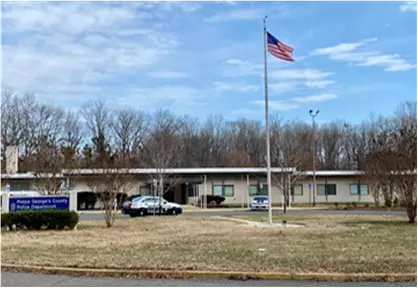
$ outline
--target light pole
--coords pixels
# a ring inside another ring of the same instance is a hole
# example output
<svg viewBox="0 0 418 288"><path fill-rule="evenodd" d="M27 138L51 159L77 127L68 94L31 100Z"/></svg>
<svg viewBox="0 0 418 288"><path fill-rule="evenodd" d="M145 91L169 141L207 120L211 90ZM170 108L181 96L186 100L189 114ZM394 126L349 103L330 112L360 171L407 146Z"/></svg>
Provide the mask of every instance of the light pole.
<svg viewBox="0 0 418 288"><path fill-rule="evenodd" d="M312 118L312 123L313 151L312 161L313 165L313 204L312 202L313 207L315 207L316 185L316 174L315 176L316 170L316 148L315 121L315 117L318 115L319 111L320 110L315 111L315 112L311 109L310 108L309 113Z"/></svg>

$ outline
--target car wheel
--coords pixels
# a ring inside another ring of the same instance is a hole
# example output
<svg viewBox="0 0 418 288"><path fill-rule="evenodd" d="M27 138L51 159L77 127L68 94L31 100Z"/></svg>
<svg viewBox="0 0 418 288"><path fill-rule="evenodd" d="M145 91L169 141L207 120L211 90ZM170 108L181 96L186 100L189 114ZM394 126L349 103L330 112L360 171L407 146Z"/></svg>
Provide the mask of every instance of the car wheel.
<svg viewBox="0 0 418 288"><path fill-rule="evenodd" d="M139 212L139 216L145 216L146 212L145 214L145 210L141 209Z"/></svg>
<svg viewBox="0 0 418 288"><path fill-rule="evenodd" d="M138 216L136 214L130 213L129 212L129 216L132 218Z"/></svg>

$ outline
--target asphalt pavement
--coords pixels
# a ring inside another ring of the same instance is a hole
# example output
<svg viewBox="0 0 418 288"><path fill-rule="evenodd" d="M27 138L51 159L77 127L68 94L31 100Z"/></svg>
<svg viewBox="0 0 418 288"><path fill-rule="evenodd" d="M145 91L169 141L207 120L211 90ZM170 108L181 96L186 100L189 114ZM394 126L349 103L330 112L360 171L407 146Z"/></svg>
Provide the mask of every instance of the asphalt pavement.
<svg viewBox="0 0 418 288"><path fill-rule="evenodd" d="M321 210L317 209L313 210L305 209L296 209L294 210L288 210L288 214L317 214L340 215L395 215L406 216L406 211L392 211L370 210ZM183 214L186 215L214 216L230 216L234 215L257 214L266 214L266 211L252 211L250 210L246 211L240 210L236 211L232 210L228 211L212 211L208 210L196 211L184 211ZM99 212L80 212L80 220L103 220L103 215ZM129 218L128 215L117 214L117 218ZM273 210L273 214L282 214L282 210ZM173 217L171 216L165 216L168 217Z"/></svg>
<svg viewBox="0 0 418 288"><path fill-rule="evenodd" d="M188 279L184 280L174 279L139 279L119 278L97 277L78 277L63 275L48 275L24 273L1 272L1 287L37 287L41 286L46 287L73 287L77 286L86 287L96 286L119 287L199 287L226 287L230 286L235 287L287 287L291 286L304 287L308 286L315 287L395 287L416 287L418 283L414 282L382 283L384 282L327 282L305 281L296 281L260 280L255 280L241 281L217 279Z"/></svg>

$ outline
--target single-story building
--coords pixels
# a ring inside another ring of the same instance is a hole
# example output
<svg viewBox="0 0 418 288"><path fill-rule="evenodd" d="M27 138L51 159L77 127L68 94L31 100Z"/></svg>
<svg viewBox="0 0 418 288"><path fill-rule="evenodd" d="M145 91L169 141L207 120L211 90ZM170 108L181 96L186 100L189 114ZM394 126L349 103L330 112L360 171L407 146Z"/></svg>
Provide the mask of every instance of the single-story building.
<svg viewBox="0 0 418 288"><path fill-rule="evenodd" d="M255 195L268 195L266 180L266 168L174 168L163 171L171 185L165 189L164 199L182 204L198 205L198 200L201 195L217 195L225 197L223 204L247 207ZM374 202L368 182L361 179L363 171L316 171L316 195L313 195L313 171L303 171L292 184L291 190L290 205L294 203L326 203L348 203L355 202L370 203ZM71 184L68 180L70 172L65 171L57 177L62 178L64 192L67 189L79 192L91 192L89 182L93 179L100 180L103 175L101 169L80 169L71 171ZM154 194L153 178L161 172L154 169L130 169L129 172L132 176L126 191L120 191L129 195L139 194L144 195ZM7 184L10 191L36 190L35 182L39 179L32 173L15 173L11 174L1 174L2 191L6 190ZM294 174L298 172L292 168L272 168L273 174L295 179ZM272 193L272 204L281 204L283 195L281 187L273 186ZM70 183L68 189L66 183Z"/></svg>

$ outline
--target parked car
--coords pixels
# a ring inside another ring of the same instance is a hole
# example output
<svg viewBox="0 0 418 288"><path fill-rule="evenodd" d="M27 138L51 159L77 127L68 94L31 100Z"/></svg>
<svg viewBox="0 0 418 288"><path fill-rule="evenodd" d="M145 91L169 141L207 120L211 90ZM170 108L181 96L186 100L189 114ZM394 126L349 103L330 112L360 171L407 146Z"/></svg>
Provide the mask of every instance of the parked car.
<svg viewBox="0 0 418 288"><path fill-rule="evenodd" d="M251 210L268 210L268 197L266 196L257 196L253 198L251 205Z"/></svg>
<svg viewBox="0 0 418 288"><path fill-rule="evenodd" d="M134 199L129 203L125 209L125 214L129 214L132 217L149 215L150 214L159 214L159 203L160 205L159 197L147 196L139 197ZM161 206L162 214L175 215L182 213L182 208L178 203L169 202L162 198L161 202Z"/></svg>
<svg viewBox="0 0 418 288"><path fill-rule="evenodd" d="M137 199L144 197L145 196L135 196L133 197L128 197L128 199L123 203L121 211L122 214L129 214L129 209L132 204L132 200L133 202L136 198Z"/></svg>

